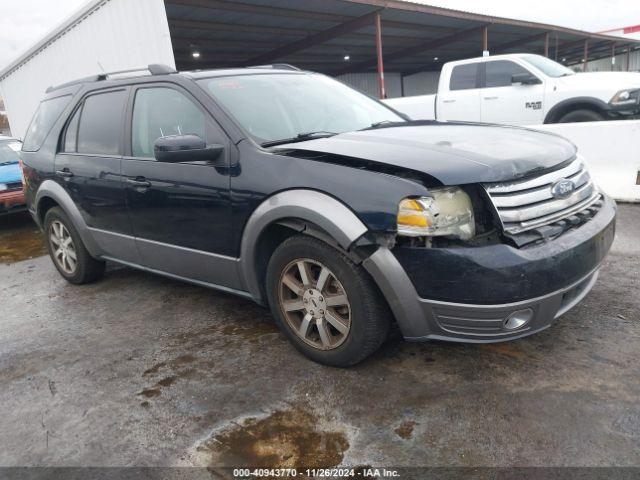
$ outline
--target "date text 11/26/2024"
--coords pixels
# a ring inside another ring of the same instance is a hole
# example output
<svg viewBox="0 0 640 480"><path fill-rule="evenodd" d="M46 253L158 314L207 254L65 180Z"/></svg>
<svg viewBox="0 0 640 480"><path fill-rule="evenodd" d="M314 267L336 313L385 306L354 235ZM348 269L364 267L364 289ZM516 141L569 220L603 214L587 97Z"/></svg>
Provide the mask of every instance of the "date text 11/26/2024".
<svg viewBox="0 0 640 480"><path fill-rule="evenodd" d="M318 469L306 469L300 470L292 468L276 469L271 468L243 469L233 469L233 478L272 478L276 477L287 478L294 478L296 477L307 478L398 478L400 475L397 470L383 468L362 467L358 468L340 468Z"/></svg>

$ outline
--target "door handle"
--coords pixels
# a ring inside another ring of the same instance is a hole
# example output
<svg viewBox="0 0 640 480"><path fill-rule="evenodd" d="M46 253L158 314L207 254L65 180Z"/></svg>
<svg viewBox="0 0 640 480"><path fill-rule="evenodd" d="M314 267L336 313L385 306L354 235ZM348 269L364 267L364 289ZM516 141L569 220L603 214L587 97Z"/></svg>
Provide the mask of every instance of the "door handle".
<svg viewBox="0 0 640 480"><path fill-rule="evenodd" d="M454 99L449 99L447 100L443 100L443 103L454 103L457 101Z"/></svg>
<svg viewBox="0 0 640 480"><path fill-rule="evenodd" d="M70 178L74 176L74 175L68 168L64 168L64 169L56 171L56 174L64 178Z"/></svg>
<svg viewBox="0 0 640 480"><path fill-rule="evenodd" d="M484 97L484 100L496 100L499 98L496 96L492 96L488 97Z"/></svg>
<svg viewBox="0 0 640 480"><path fill-rule="evenodd" d="M151 182L147 181L144 177L136 177L135 179L129 178L127 178L126 182L137 187L149 187L151 186Z"/></svg>

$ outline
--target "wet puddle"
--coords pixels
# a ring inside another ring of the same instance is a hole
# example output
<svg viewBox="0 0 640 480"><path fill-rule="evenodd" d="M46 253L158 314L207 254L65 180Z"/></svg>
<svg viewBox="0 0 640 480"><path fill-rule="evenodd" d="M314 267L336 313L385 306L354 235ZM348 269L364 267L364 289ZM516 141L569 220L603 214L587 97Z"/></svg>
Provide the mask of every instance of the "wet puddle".
<svg viewBox="0 0 640 480"><path fill-rule="evenodd" d="M496 343L494 344L487 344L480 346L483 350L492 352L497 354L516 359L521 359L525 357L525 353L516 346L510 344L504 343Z"/></svg>
<svg viewBox="0 0 640 480"><path fill-rule="evenodd" d="M418 424L414 421L403 421L398 428L393 431L401 438L407 440L412 438L414 427Z"/></svg>
<svg viewBox="0 0 640 480"><path fill-rule="evenodd" d="M47 250L41 233L27 212L0 216L0 263L8 264L42 256L47 254Z"/></svg>
<svg viewBox="0 0 640 480"><path fill-rule="evenodd" d="M327 468L339 465L349 447L349 443L344 433L321 430L318 421L308 405L300 404L286 410L278 410L263 418L249 418L240 423L233 423L231 427L218 433L197 447L197 451L210 457L207 462L212 466L248 466L270 468L290 468L294 467Z"/></svg>
<svg viewBox="0 0 640 480"><path fill-rule="evenodd" d="M168 387L174 384L178 378L177 376L169 376L160 380L153 386L145 389L137 394L144 397L149 398L160 396L162 388Z"/></svg>
<svg viewBox="0 0 640 480"><path fill-rule="evenodd" d="M218 324L209 326L205 328L189 332L184 332L176 335L176 340L179 345L189 344L191 348L201 348L208 345L215 339L223 338L230 342L237 341L241 341L244 343L259 343L266 335L273 334L279 334L280 331L273 321L257 320L254 315L248 320L231 320L227 323L222 325ZM265 315L265 311L261 311L260 314Z"/></svg>

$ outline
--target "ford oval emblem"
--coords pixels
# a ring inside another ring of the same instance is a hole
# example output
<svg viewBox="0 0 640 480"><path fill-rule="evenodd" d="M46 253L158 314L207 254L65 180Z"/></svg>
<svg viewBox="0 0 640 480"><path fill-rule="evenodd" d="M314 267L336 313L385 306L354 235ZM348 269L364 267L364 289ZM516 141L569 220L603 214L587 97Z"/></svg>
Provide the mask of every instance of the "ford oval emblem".
<svg viewBox="0 0 640 480"><path fill-rule="evenodd" d="M566 179L561 179L553 184L551 188L551 192L554 198L565 198L571 195L575 190L575 185L573 181Z"/></svg>

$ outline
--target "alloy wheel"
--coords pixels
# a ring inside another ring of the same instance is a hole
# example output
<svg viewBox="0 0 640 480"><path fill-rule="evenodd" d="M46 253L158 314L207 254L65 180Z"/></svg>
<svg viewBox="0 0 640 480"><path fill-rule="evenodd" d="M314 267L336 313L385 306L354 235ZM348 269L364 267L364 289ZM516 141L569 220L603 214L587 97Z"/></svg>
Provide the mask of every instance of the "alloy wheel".
<svg viewBox="0 0 640 480"><path fill-rule="evenodd" d="M55 262L66 274L71 275L75 273L77 266L77 256L76 249L71 236L67 228L62 222L56 220L51 223L49 231L49 241L51 245L51 251Z"/></svg>
<svg viewBox="0 0 640 480"><path fill-rule="evenodd" d="M330 350L338 347L347 339L351 326L351 307L344 287L332 271L320 262L310 259L296 259L288 264L283 270L279 285L279 306L290 328L306 343L320 350Z"/></svg>

